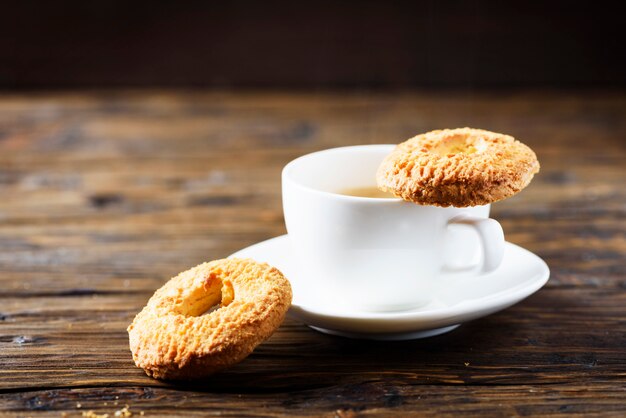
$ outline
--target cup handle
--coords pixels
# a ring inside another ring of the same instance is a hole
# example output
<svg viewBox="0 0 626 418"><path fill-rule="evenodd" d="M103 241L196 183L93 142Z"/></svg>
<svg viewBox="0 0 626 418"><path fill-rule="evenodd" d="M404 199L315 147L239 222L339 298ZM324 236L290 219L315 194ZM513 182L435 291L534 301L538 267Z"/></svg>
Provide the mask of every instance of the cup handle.
<svg viewBox="0 0 626 418"><path fill-rule="evenodd" d="M483 259L479 269L479 274L484 274L492 272L498 268L502 261L504 254L505 242L503 230L500 224L496 220L489 218L480 218L464 214L462 214L452 218L448 221L448 225L455 224L465 225L471 227L476 231L479 238L482 249ZM471 266L455 268L444 267L444 271L451 272L463 272L476 269L476 265Z"/></svg>

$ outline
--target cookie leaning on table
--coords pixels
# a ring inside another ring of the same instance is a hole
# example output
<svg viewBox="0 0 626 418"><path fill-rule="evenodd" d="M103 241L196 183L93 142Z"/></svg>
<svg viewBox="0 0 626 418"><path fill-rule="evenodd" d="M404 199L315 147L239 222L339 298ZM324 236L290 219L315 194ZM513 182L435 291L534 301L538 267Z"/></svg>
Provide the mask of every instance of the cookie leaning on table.
<svg viewBox="0 0 626 418"><path fill-rule="evenodd" d="M247 259L232 258L208 262L181 273L158 289L128 328L130 348L136 365L141 368L150 376L162 379L190 379L204 377L238 363L250 354L258 344L269 338L282 322L291 303L292 295L290 284L280 271L266 264Z"/></svg>
<svg viewBox="0 0 626 418"><path fill-rule="evenodd" d="M540 168L535 153L528 147L510 136L478 129L461 128L431 131L414 137L398 145L394 150L381 164L377 172L377 182L379 189L389 192L406 200L425 205L465 207L489 204L512 196L527 186Z"/></svg>

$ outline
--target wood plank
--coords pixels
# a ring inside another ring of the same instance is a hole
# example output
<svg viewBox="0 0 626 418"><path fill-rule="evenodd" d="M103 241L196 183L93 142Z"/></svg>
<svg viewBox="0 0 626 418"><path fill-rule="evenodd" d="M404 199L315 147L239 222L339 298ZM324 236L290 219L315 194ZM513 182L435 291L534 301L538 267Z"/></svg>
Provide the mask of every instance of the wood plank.
<svg viewBox="0 0 626 418"><path fill-rule="evenodd" d="M626 366L623 349L626 345L623 310L626 305L626 293L606 289L598 290L573 288L549 288L510 309L465 325L451 333L431 339L405 342L368 342L327 336L311 330L294 320L288 320L272 338L260 347L243 363L223 373L216 381L221 388L254 390L257 385L287 389L295 385L316 386L337 383L353 383L367 377L393 376L401 380L406 375L425 383L478 384L545 384L626 380ZM3 318L0 339L3 355L0 366L0 390L14 390L32 387L49 387L102 386L116 381L116 375L138 385L152 385L156 383L134 367L128 349L126 327L150 295L145 292L132 295L123 293L67 297L0 298Z"/></svg>
<svg viewBox="0 0 626 418"><path fill-rule="evenodd" d="M162 416L220 414L342 416L419 412L426 416L468 415L624 415L626 408L626 262L626 95L613 93L529 93L460 95L453 93L323 93L124 91L0 95L0 415L77 415L88 409L111 414L127 402L133 411ZM280 198L280 170L285 163L304 153L341 145L396 142L429 129L468 125L510 133L532 146L539 156L543 170L523 193L493 205L492 215L502 223L508 240L529 249L545 259L553 272L546 288L510 309L469 323L448 334L426 340L386 343L353 340L319 334L291 318L244 362L208 380L192 384L171 384L150 379L132 364L125 328L157 287L179 272L208 259L222 258L250 244L285 233Z"/></svg>
<svg viewBox="0 0 626 418"><path fill-rule="evenodd" d="M623 398L626 388L605 384L573 385L566 387L555 387L548 385L512 385L508 386L438 385L399 382L391 378L365 380L355 384L339 385L306 390L293 389L285 392L263 391L256 393L207 390L201 386L182 390L168 388L128 387L85 388L37 390L0 395L0 409L16 414L57 417L62 412L75 416L90 410L111 416L126 406L137 417L143 412L145 416L181 416L183 410L185 416L239 416L262 417L293 416L351 417L359 416L402 415L434 417L479 416L572 416L576 417L623 416L626 412Z"/></svg>

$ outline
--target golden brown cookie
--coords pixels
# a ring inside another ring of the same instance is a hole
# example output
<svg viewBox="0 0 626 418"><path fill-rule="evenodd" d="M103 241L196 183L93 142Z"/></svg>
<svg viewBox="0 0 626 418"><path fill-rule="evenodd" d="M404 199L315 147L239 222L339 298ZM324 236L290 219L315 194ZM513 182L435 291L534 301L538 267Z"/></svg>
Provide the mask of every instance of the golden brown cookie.
<svg viewBox="0 0 626 418"><path fill-rule="evenodd" d="M256 346L268 338L282 322L291 303L292 291L289 282L275 267L249 259L231 258L204 263L179 274L157 290L128 328L130 347L136 365L154 378L167 379L186 379L201 378L238 363L250 354Z"/></svg>
<svg viewBox="0 0 626 418"><path fill-rule="evenodd" d="M510 136L483 130L466 128L431 131L414 137L398 145L394 150L381 164L377 172L377 182L379 189L389 192L408 201L426 205L463 207L489 204L514 195L528 185L540 168L535 153L528 147Z"/></svg>

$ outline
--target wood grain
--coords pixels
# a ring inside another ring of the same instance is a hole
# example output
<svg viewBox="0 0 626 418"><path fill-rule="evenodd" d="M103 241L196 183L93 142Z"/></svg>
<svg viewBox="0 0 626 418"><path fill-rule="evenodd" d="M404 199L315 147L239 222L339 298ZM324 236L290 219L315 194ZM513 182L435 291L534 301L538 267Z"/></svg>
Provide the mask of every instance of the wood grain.
<svg viewBox="0 0 626 418"><path fill-rule="evenodd" d="M535 416L539 415L624 416L626 405L626 96L613 93L535 93L462 95L426 93L374 94L163 91L121 91L0 95L0 416L78 416L86 410L112 414L127 404L134 414L157 415L345 416L419 413L425 416L480 415ZM132 364L125 328L155 289L175 273L206 260L224 257L245 246L284 233L280 196L280 170L287 161L307 152L340 145L396 142L431 128L475 126L512 134L536 150L543 169L526 191L493 206L492 215L502 223L508 240L535 252L547 261L553 275L544 289L510 309L464 325L449 334L424 340L386 343L353 340L319 334L291 318L243 363L204 382L173 384L150 379Z"/></svg>

